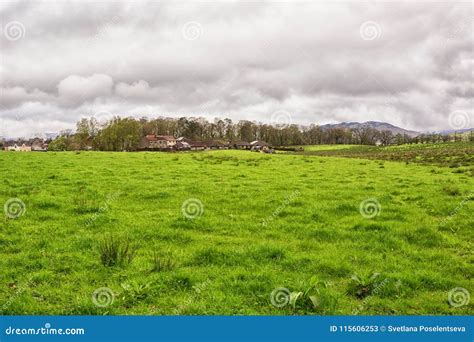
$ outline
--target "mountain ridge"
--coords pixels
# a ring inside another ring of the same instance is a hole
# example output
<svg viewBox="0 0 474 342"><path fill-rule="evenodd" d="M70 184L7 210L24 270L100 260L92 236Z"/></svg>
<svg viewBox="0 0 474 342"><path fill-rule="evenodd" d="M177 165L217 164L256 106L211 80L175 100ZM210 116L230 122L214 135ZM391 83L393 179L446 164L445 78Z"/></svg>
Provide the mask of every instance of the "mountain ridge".
<svg viewBox="0 0 474 342"><path fill-rule="evenodd" d="M387 130L392 132L394 135L399 134L406 134L411 137L415 137L421 134L421 132L410 130L405 129L385 122L377 121L367 121L365 122L344 122L333 124L327 124L319 126L323 129L340 128L344 128L355 129L363 127L369 127L381 131Z"/></svg>

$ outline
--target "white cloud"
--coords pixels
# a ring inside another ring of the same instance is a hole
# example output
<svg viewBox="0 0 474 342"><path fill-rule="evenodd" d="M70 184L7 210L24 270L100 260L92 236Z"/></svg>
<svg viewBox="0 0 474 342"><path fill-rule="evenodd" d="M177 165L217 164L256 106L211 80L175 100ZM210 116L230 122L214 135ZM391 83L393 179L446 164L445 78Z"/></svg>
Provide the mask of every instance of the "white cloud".
<svg viewBox="0 0 474 342"><path fill-rule="evenodd" d="M74 75L69 76L61 81L58 85L58 93L59 97L58 102L66 106L77 105L90 100L100 97L106 97L112 94L113 81L110 76L101 74L95 74L89 77L85 77Z"/></svg>

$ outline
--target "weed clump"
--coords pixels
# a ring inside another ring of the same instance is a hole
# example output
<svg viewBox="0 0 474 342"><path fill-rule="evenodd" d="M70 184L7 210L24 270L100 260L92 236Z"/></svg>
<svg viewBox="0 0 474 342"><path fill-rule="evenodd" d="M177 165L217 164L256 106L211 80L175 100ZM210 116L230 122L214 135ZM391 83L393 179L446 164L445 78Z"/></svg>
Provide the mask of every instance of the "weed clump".
<svg viewBox="0 0 474 342"><path fill-rule="evenodd" d="M372 294L377 287L379 286L381 277L380 273L374 273L369 276L363 276L353 275L349 284L349 289L348 287L347 293L360 299L362 299Z"/></svg>
<svg viewBox="0 0 474 342"><path fill-rule="evenodd" d="M100 259L102 264L107 267L118 266L124 266L130 264L133 260L136 254L136 248L131 245L129 241L124 241L115 239L111 237L102 241L99 246Z"/></svg>
<svg viewBox="0 0 474 342"><path fill-rule="evenodd" d="M158 272L169 271L175 268L175 263L172 258L171 256L163 257L159 255L155 252L153 255L152 261L151 272Z"/></svg>

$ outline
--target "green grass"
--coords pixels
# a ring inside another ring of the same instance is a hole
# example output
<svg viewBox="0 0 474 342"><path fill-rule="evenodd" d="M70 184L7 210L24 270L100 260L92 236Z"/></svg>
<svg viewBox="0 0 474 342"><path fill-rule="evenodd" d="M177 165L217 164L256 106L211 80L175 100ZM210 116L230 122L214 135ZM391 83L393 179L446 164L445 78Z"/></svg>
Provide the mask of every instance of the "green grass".
<svg viewBox="0 0 474 342"><path fill-rule="evenodd" d="M297 153L308 155L331 156L370 159L398 161L403 161L409 163L416 163L443 166L447 166L452 168L465 167L471 167L460 171L470 172L474 176L474 168L471 168L474 164L474 142L451 142L449 143L437 143L417 144L395 145L382 147L357 145L331 145L336 147L332 149L325 147L326 145L317 146L314 150L312 145L303 151ZM351 148L337 148L337 146L354 146Z"/></svg>
<svg viewBox="0 0 474 342"><path fill-rule="evenodd" d="M321 145L309 145L293 146L296 147L301 147L306 151L325 151L342 150L351 149L360 147L365 145L359 145L339 144L331 144L323 145L325 144Z"/></svg>
<svg viewBox="0 0 474 342"><path fill-rule="evenodd" d="M473 198L474 181L472 177L449 168L385 161L289 154L268 155L243 151L215 151L199 153L107 153L103 152L59 153L0 153L0 205L14 197L25 202L26 210L18 219L0 217L0 310L5 314L349 314L355 311L359 314L473 314L473 303L458 308L448 305L448 291L460 286L473 293ZM303 293L294 304L279 308L272 305L269 294L278 287ZM104 307L95 305L91 298L94 291L106 287L116 295L113 303ZM364 217L359 210L360 202L374 198L382 210L373 218ZM318 306L311 305L313 297L308 289L318 294ZM314 275L318 281L318 288L308 285ZM189 209L183 215L182 204L189 199ZM354 284L354 274L361 280Z"/></svg>

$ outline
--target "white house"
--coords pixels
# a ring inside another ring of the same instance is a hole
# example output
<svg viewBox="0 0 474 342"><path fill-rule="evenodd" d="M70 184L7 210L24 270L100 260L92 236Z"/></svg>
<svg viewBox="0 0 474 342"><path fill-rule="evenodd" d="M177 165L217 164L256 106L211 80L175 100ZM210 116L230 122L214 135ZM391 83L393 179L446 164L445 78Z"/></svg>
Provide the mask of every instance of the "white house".
<svg viewBox="0 0 474 342"><path fill-rule="evenodd" d="M5 150L8 151L13 151L30 152L31 150L31 146L27 146L27 145L23 143L21 146L15 143L16 144L14 144L10 146L5 146Z"/></svg>

